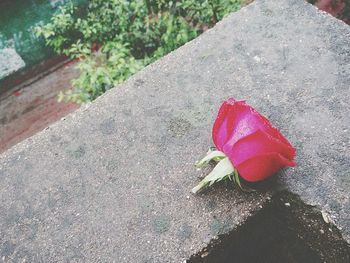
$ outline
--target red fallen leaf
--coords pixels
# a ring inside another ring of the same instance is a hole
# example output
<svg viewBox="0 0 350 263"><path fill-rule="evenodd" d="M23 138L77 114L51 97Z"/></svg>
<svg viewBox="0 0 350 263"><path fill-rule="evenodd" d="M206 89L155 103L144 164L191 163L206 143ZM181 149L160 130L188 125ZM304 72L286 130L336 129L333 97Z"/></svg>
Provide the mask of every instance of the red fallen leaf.
<svg viewBox="0 0 350 263"><path fill-rule="evenodd" d="M18 90L15 91L11 94L16 97L19 97L21 94L22 93Z"/></svg>
<svg viewBox="0 0 350 263"><path fill-rule="evenodd" d="M91 51L93 52L97 52L102 46L102 44L97 43L93 43L91 46Z"/></svg>

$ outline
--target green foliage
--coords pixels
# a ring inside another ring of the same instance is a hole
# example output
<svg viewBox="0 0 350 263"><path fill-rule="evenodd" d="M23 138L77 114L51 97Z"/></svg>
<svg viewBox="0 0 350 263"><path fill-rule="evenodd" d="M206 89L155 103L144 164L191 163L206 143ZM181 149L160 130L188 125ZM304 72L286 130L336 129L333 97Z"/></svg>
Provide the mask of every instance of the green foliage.
<svg viewBox="0 0 350 263"><path fill-rule="evenodd" d="M137 60L130 54L130 50L127 46L117 42L107 42L106 45L96 52L92 52L88 55L84 54L84 59L79 62L77 66L80 70L80 74L79 78L73 80L72 83L74 89L59 94L59 101L71 101L81 103L93 100L126 79L133 74L140 70L144 65L142 60ZM73 57L76 56L75 50Z"/></svg>
<svg viewBox="0 0 350 263"><path fill-rule="evenodd" d="M147 0L91 0L87 6L80 8L75 7L71 4L65 6L51 19L51 23L36 29L37 35L44 37L48 46L52 47L59 54L63 54L79 60L78 67L80 71L80 76L72 82L74 89L60 95L60 100L71 101L81 103L93 100L110 88L123 81L146 65L161 57L194 38L228 14L239 9L241 0L182 0L178 1L160 0L155 1Z"/></svg>

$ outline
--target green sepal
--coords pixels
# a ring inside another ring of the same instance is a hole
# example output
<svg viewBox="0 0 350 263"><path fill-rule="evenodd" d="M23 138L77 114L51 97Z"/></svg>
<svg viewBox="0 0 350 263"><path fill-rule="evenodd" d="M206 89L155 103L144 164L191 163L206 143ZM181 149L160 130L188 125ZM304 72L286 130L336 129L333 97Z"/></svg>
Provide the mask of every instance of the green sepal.
<svg viewBox="0 0 350 263"><path fill-rule="evenodd" d="M253 189L248 187L244 186L245 185L241 183L240 177L238 172L235 168L235 170L233 174L231 174L231 179L232 177L231 181L232 181L239 186L240 189L244 192L253 192L257 191Z"/></svg>
<svg viewBox="0 0 350 263"><path fill-rule="evenodd" d="M210 174L205 177L197 186L192 189L192 193L196 193L202 190L208 186L210 186L214 183L220 181L224 179L228 179L231 174L234 173L235 170L230 160L226 157L223 158L223 159L219 161Z"/></svg>
<svg viewBox="0 0 350 263"><path fill-rule="evenodd" d="M195 165L197 168L201 168L206 166L211 160L218 161L218 162L225 158L226 156L223 152L215 150L209 150L206 156L201 160L195 163Z"/></svg>

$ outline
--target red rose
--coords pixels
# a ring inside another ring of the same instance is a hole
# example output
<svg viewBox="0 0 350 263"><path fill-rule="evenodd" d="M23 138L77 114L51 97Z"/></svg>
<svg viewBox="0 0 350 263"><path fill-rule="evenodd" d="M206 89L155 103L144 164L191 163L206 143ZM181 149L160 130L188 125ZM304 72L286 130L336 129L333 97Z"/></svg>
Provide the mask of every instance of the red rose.
<svg viewBox="0 0 350 263"><path fill-rule="evenodd" d="M295 149L281 133L275 128L271 124L267 119L250 106L243 101L237 101L231 98L224 102L221 107L213 127L212 134L213 140L218 150L224 153L229 159L234 167L239 173L241 177L250 182L260 181L272 175L285 166L295 166L294 158L296 153Z"/></svg>

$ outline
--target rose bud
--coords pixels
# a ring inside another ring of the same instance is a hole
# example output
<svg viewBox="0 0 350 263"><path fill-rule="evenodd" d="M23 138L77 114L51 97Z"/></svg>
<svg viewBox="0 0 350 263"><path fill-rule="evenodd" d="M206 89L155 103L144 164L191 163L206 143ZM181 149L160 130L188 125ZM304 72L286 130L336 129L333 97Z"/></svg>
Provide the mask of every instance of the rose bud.
<svg viewBox="0 0 350 263"><path fill-rule="evenodd" d="M288 166L295 166L294 158L296 153L295 149L281 133L275 128L271 124L267 119L250 106L243 101L237 101L231 98L224 102L219 111L213 127L212 133L213 141L218 150L211 152L201 161L196 166L202 166L212 160L220 162L208 176L203 179L199 185L192 190L193 193L201 190L207 186L224 179L231 179L240 185L239 176L250 182L254 182L261 181L272 175L282 168Z"/></svg>

